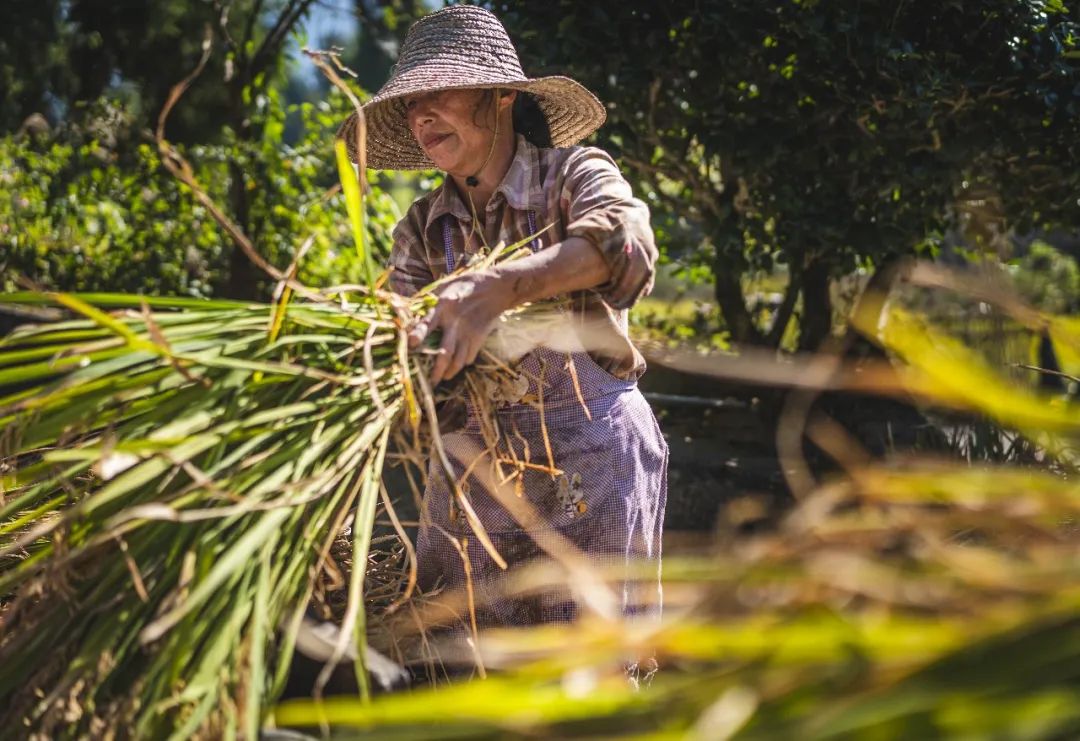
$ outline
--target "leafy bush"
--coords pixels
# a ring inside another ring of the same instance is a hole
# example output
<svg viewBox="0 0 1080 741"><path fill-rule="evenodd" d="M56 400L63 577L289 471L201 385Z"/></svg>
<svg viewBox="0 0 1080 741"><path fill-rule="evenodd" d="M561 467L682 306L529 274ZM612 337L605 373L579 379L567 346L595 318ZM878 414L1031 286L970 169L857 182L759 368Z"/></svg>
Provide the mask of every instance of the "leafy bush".
<svg viewBox="0 0 1080 741"><path fill-rule="evenodd" d="M0 138L0 288L14 291L20 275L45 289L135 292L156 295L222 296L228 293L233 245L201 204L162 167L157 148L148 134L132 130L132 119L124 109L102 100L85 125L58 130L54 135L29 139L22 134ZM361 265L354 252L340 193L330 189L337 180L328 141L347 108L336 92L323 102L283 107L272 90L256 104L262 137L254 142L240 141L226 128L222 144L192 146L183 150L204 190L219 204L235 203L237 187L244 192L247 230L264 258L282 269L290 263L303 239L315 240L300 268L299 278L312 286L360 281ZM391 229L401 215L397 204L382 188L373 187L367 198L369 236L377 256L389 253ZM301 140L289 145L283 138L288 116L301 120ZM244 182L233 182L230 165L238 164ZM265 296L271 286L265 282L258 287Z"/></svg>

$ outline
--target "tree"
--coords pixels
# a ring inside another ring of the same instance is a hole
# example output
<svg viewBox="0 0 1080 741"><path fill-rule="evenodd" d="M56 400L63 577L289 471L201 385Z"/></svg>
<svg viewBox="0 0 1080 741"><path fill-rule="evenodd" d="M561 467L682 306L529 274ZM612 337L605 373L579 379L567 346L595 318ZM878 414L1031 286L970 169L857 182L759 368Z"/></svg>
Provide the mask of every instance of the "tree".
<svg viewBox="0 0 1080 741"><path fill-rule="evenodd" d="M205 30L218 16L212 3L171 0L149 3L126 0L103 2L99 0L14 0L4 5L0 13L8 16L0 21L0 69L6 89L14 93L0 115L0 127L14 132L30 114L43 114L53 125L82 118L87 106L103 96L123 99L142 124L152 122L172 86L189 72L198 59ZM224 89L204 85L191 93L194 104L179 113L174 123L179 139L186 141L208 140L218 135L225 105ZM216 66L219 80L224 58Z"/></svg>
<svg viewBox="0 0 1080 741"><path fill-rule="evenodd" d="M132 117L116 106L101 104L87 117L94 127L64 125L41 137L0 136L0 292L19 290L22 277L45 289L207 297L228 297L233 244L204 207L162 166L156 146L131 136ZM258 141L179 146L208 195L221 206L229 200L233 166L268 176L249 192L251 222L259 225L255 245L264 259L282 269L291 263L300 244L310 238L314 240L299 267L298 278L309 285L323 286L360 282L364 275L362 259L355 252L342 196L327 189L337 176L334 158L327 155L333 131L350 108L337 90L320 103L283 106L274 99L253 123L264 133ZM375 186L367 196L368 247L381 257L389 253L392 229L401 214L389 194ZM299 119L304 138L293 143L283 140L284 122L289 114ZM274 282L260 274L251 292L261 299L269 299Z"/></svg>
<svg viewBox="0 0 1080 741"><path fill-rule="evenodd" d="M70 81L63 65L57 61L58 52L62 47L60 41L61 4L59 0L11 0L0 5L0 88L3 92L4 103L0 108L0 131L17 131L30 114L45 112L47 94L52 90L67 87Z"/></svg>
<svg viewBox="0 0 1080 741"><path fill-rule="evenodd" d="M388 79L391 68L396 60L397 50L412 23L427 11L415 0L354 0L354 6L358 22L353 46L348 57L357 73L359 82L365 89L376 90Z"/></svg>
<svg viewBox="0 0 1080 741"><path fill-rule="evenodd" d="M532 74L565 72L584 82L607 103L609 120L597 139L616 155L654 209L654 225L668 255L711 268L716 298L734 340L777 346L800 302L799 345L814 348L831 329L830 278L855 268L886 265L894 256L934 248L939 237L973 199L964 194L988 185L1004 200L1010 223L1019 227L1076 222L1080 184L1080 10L1056 2L997 0L977 4L920 0L905 3L721 0L687 3L557 2L495 3ZM787 267L788 288L768 327L756 320L743 280L750 272Z"/></svg>
<svg viewBox="0 0 1080 741"><path fill-rule="evenodd" d="M258 240L268 225L253 217L253 192L274 178L263 159L242 156L265 138L266 110L284 76L286 40L310 11L316 0L172 0L150 3L134 0L72 0L67 3L43 2L36 8L25 0L18 0L31 23L6 23L0 39L0 75L19 80L37 75L47 83L17 86L19 110L3 119L10 131L33 112L78 125L86 111L98 110L92 104L104 96L125 101L124 109L135 116L129 131L139 132L152 127L173 86L195 68L209 33L215 52L201 78L193 85L168 127L167 136L176 142L234 144L239 155L227 162L229 193L227 200L232 219L246 232ZM224 295L239 298L256 298L260 276L239 248L232 249ZM49 51L23 60L18 56L41 46ZM137 135L129 148L138 147Z"/></svg>

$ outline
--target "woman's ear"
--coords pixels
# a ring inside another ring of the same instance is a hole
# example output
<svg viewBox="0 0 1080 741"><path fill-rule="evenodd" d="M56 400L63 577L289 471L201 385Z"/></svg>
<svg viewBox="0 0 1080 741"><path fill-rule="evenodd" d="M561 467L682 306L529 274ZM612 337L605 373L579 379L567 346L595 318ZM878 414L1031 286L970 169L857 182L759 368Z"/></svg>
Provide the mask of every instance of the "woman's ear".
<svg viewBox="0 0 1080 741"><path fill-rule="evenodd" d="M501 112L511 107L516 99L519 91L512 89L499 89L498 94L498 107Z"/></svg>

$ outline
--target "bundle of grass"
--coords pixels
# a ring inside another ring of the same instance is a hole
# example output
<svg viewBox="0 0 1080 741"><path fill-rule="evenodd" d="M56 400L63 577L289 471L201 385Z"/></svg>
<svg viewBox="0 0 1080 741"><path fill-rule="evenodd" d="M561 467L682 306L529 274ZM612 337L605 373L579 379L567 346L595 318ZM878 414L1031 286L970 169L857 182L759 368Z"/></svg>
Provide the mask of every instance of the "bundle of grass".
<svg viewBox="0 0 1080 741"><path fill-rule="evenodd" d="M355 506L353 563L366 563L387 440L399 413L414 402L399 321L388 304L370 298L357 304L297 303L287 309L227 302L138 301L122 296L73 297L50 297L89 318L19 329L0 344L0 419L5 430L3 457L6 468L0 512L0 593L9 599L0 618L0 699L5 727L29 726L49 735L98 735L104 728L127 728L151 736L242 728L255 738L265 701L281 688L295 632L321 561ZM358 633L364 629L356 570L348 617ZM30 302L40 296L5 296L4 302ZM274 631L286 625L280 644Z"/></svg>
<svg viewBox="0 0 1080 741"><path fill-rule="evenodd" d="M164 138L165 117L207 60L209 45L197 70L174 89L159 119L157 139L163 162L193 193L254 263L279 282L274 304L111 295L10 294L0 301L25 308L43 304L75 314L59 322L21 327L0 341L0 713L0 727L39 737L257 737L268 708L284 685L301 620L337 537L351 532L352 565L343 629L320 685L355 642L357 683L366 696L364 580L376 512L381 498L403 542L408 542L379 483L390 436L401 420L416 441L422 406L438 443L434 404L422 357L408 356L405 329L435 303L430 289L407 301L383 291L363 239L363 164L354 172L342 141L337 142L337 163L357 249L367 267L365 284L316 291L295 281L297 261L285 272L263 262L253 244L201 190L190 166ZM492 547L465 498L461 504L480 541ZM347 92L328 63L316 54L316 64ZM512 256L519 244L488 257Z"/></svg>
<svg viewBox="0 0 1080 741"><path fill-rule="evenodd" d="M322 679L355 642L357 683L366 695L364 579L379 498L406 542L380 480L388 442L399 421L415 434L423 406L439 451L435 405L423 356L409 358L406 332L412 320L435 304L430 288L408 301L367 286L315 292L285 278L277 304L147 298L118 295L12 294L0 301L24 306L51 302L83 318L20 328L0 342L0 467L0 674L0 723L53 737L93 735L130 728L139 736L257 734L267 707L283 687L301 618L336 537L351 523L353 568L339 645ZM501 562L461 491L459 501L477 536ZM490 361L470 371L497 378L507 367ZM514 255L525 241L493 252L485 263ZM288 303L292 287L307 299Z"/></svg>

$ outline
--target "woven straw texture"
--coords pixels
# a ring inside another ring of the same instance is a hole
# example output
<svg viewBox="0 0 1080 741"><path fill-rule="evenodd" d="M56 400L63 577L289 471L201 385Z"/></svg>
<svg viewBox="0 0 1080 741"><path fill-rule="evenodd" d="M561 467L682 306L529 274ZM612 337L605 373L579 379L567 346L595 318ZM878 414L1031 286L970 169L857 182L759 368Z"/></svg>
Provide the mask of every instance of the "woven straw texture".
<svg viewBox="0 0 1080 741"><path fill-rule="evenodd" d="M388 81L363 108L367 130L366 147L367 166L376 169L416 170L436 167L417 143L409 130L403 96L451 88L506 88L527 92L534 96L550 127L553 147L574 145L598 129L607 116L598 99L578 82L561 75L530 79L524 75L515 49L504 27L491 12L475 6L456 5L435 12L415 21L402 45L398 61ZM357 162L356 145L357 115L353 113L337 132L345 140L352 160Z"/></svg>

